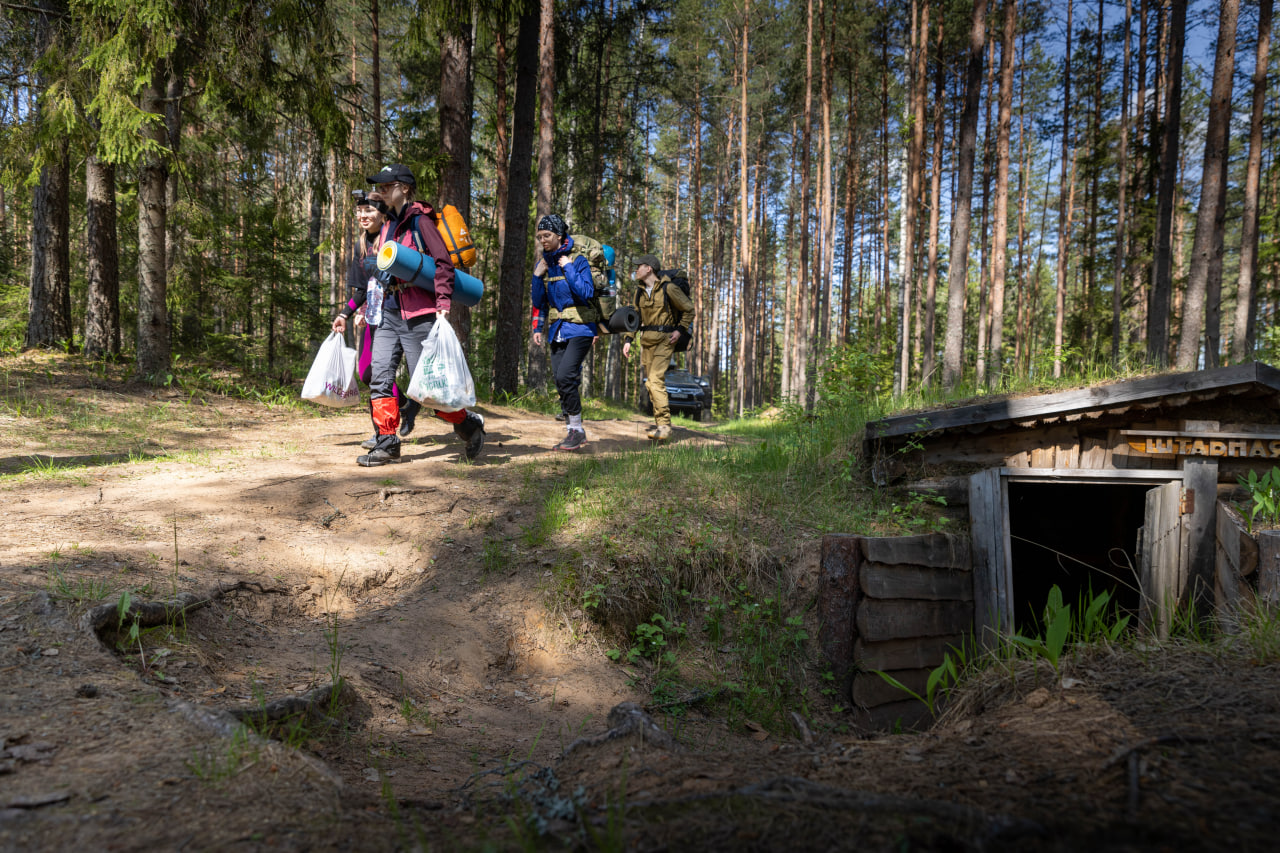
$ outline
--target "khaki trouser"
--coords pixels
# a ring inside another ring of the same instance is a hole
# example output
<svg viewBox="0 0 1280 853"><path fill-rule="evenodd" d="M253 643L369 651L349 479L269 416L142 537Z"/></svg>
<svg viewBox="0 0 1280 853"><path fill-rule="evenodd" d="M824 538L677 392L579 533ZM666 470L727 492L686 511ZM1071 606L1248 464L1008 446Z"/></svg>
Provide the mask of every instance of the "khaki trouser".
<svg viewBox="0 0 1280 853"><path fill-rule="evenodd" d="M648 394L652 403L654 418L657 425L671 425L671 420L668 396L665 386L664 377L674 351L674 346L666 335L660 342L652 344L646 342L642 346L642 370L647 379Z"/></svg>

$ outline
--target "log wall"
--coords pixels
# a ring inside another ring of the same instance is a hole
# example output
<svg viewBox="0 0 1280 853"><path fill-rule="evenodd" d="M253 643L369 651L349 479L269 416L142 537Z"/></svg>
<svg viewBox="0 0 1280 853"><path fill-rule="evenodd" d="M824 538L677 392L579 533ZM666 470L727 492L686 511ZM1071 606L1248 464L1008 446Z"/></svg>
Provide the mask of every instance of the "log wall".
<svg viewBox="0 0 1280 853"><path fill-rule="evenodd" d="M827 535L822 544L819 608L823 620L818 640L844 697L853 702L856 724L865 729L886 729L899 722L910 729L931 723L925 705L884 681L875 671L884 671L922 695L930 671L940 665L948 648L959 645L973 628L973 586L968 538L947 534L879 538L847 535Z"/></svg>
<svg viewBox="0 0 1280 853"><path fill-rule="evenodd" d="M1215 560L1213 577L1215 609L1219 619L1228 624L1232 623L1240 610L1252 611L1259 601L1273 605L1280 602L1280 530L1249 531L1246 519L1231 502L1220 499L1217 503Z"/></svg>

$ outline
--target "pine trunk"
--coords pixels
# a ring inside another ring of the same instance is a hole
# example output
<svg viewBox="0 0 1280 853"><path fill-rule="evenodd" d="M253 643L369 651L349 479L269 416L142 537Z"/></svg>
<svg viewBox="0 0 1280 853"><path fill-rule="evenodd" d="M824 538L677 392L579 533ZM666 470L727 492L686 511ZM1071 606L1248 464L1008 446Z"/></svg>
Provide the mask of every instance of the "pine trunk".
<svg viewBox="0 0 1280 853"><path fill-rule="evenodd" d="M437 205L453 204L467 223L471 220L472 122L474 99L473 64L472 60L473 42L470 17L459 16L444 25L440 46L441 60L441 81L439 93L439 117L441 129L441 146L444 159L440 180L441 197ZM464 347L470 352L471 308L454 302L449 313L449 319Z"/></svg>
<svg viewBox="0 0 1280 853"><path fill-rule="evenodd" d="M1067 0L1066 43L1064 70L1059 196L1059 217L1057 262L1053 373L1056 379L1063 375L1063 357L1067 278L1067 255L1069 244L1071 207L1068 197L1068 159L1074 160L1070 154L1070 128L1069 107L1071 100L1071 61L1073 0Z"/></svg>
<svg viewBox="0 0 1280 853"><path fill-rule="evenodd" d="M1231 351L1233 361L1243 362L1255 348L1257 301L1256 275L1258 260L1259 195L1263 138L1263 112L1265 104L1269 45L1273 11L1273 0L1260 0L1259 20L1253 84L1249 145L1243 206L1240 268L1237 289Z"/></svg>
<svg viewBox="0 0 1280 853"><path fill-rule="evenodd" d="M948 317L944 356L944 384L949 388L957 386L963 376L963 360L964 303L967 280L974 164L985 41L985 19L988 0L974 0L965 86L965 97L959 136L957 185L954 198L951 234L951 261L948 273Z"/></svg>
<svg viewBox="0 0 1280 853"><path fill-rule="evenodd" d="M518 370L522 337L521 331L525 284L525 265L529 220L529 205L532 194L531 179L537 98L539 13L535 10L520 16L516 55L516 81L505 236L500 275L496 331L494 345L494 392L514 395L518 390Z"/></svg>
<svg viewBox="0 0 1280 853"><path fill-rule="evenodd" d="M1228 149L1236 33L1240 0L1221 0L1218 38L1205 143L1203 173L1190 270L1187 280L1182 325L1176 360L1177 367L1182 370L1193 370L1198 366L1202 328L1211 348L1220 339L1220 330L1206 328L1207 314L1216 319L1218 306L1207 306L1210 269L1215 260L1220 264L1221 234L1224 227L1225 168ZM1217 362L1217 353L1205 350L1206 367Z"/></svg>
<svg viewBox="0 0 1280 853"><path fill-rule="evenodd" d="M1170 20L1166 32L1168 47L1165 68L1165 110L1163 136L1160 155L1160 173L1157 204L1157 221L1153 261L1153 277L1148 315L1147 358L1154 365L1166 365L1169 359L1170 313L1172 298L1174 196L1177 185L1181 115L1182 68L1185 42L1187 0L1171 0Z"/></svg>
<svg viewBox="0 0 1280 853"><path fill-rule="evenodd" d="M996 155L997 161L995 216L991 271L991 384L998 387L1003 373L1003 317L1007 260L1008 211L1013 75L1017 13L1016 0L1005 0L1003 32L1002 36L999 111L997 123Z"/></svg>

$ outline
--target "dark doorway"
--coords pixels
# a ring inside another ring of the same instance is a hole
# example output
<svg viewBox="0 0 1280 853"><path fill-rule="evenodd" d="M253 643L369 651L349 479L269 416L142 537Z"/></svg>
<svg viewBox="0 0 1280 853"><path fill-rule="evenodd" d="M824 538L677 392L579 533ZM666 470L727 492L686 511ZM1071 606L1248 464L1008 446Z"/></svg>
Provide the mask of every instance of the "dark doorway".
<svg viewBox="0 0 1280 853"><path fill-rule="evenodd" d="M1146 493L1153 487L1147 483L1026 483L1009 480L1008 485L1010 543L1015 631L1036 631L1051 587L1057 584L1066 602L1074 607L1089 594L1108 590L1121 610L1136 614L1140 603L1138 537L1144 522Z"/></svg>

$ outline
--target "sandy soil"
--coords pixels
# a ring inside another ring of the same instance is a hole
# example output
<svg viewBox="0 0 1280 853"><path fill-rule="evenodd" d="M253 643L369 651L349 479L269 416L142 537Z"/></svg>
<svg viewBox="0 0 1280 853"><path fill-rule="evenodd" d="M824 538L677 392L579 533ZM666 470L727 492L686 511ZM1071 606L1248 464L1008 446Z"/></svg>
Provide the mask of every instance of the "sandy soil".
<svg viewBox="0 0 1280 853"><path fill-rule="evenodd" d="M552 567L567 557L554 546L527 548L522 530L535 519L533 479L554 476L561 456L548 450L564 429L549 418L488 408L489 448L476 465L459 461L460 444L443 423L421 421L400 465L363 470L352 463L370 426L360 411L313 419L219 398L198 427L164 440L193 452L182 461L146 459L6 482L0 490L0 849L370 850L428 848L1052 850L1271 849L1280 815L1280 667L1241 656L1203 651L1101 654L1073 663L1065 681L1044 670L978 686L929 734L858 736L825 709L812 708L804 730L772 734L699 713L654 718L667 735L606 737L610 709L647 699L624 669L608 661L584 614L552 608ZM87 607L124 589L154 600L234 581L253 581L258 591L235 591L188 615L177 634L149 631L139 644L104 642L80 624ZM248 737L226 715L328 685L336 669L349 685L336 723ZM636 419L589 423L590 452L652 452ZM25 460L81 457L11 431L0 442L0 471L12 471ZM163 405L165 395L125 389L121 404ZM715 440L685 427L675 441Z"/></svg>

